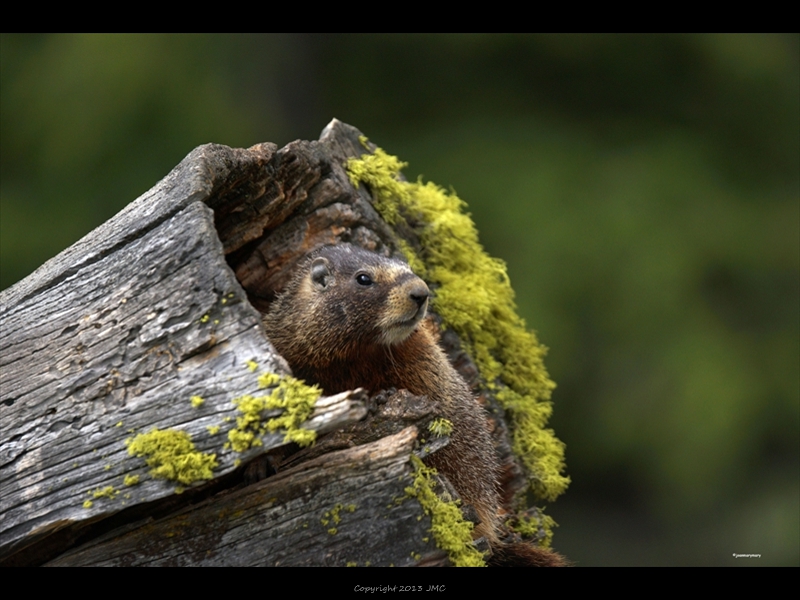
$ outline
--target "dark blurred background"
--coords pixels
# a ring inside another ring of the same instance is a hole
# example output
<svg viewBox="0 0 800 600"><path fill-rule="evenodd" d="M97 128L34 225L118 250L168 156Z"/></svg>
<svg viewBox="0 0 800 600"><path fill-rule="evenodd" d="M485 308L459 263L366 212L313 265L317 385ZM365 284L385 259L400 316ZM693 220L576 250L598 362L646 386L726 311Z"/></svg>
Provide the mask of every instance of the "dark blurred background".
<svg viewBox="0 0 800 600"><path fill-rule="evenodd" d="M547 510L560 523L553 545L580 565L800 565L800 38L796 36L386 36L298 35L276 36L57 36L3 35L0 89L0 289L10 286L153 186L195 146L210 141L243 148L259 142L316 138L332 116L359 127L377 145L411 163L405 174L451 187L467 202L488 251L507 262L521 313L551 351L546 362L557 385L553 426L566 445L571 489ZM733 558L736 553L758 553L762 558Z"/></svg>

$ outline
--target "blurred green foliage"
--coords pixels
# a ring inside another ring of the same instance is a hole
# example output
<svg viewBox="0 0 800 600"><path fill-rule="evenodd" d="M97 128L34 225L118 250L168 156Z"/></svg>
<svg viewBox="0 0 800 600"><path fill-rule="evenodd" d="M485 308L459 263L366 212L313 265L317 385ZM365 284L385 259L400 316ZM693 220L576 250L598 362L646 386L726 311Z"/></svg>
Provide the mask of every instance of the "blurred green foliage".
<svg viewBox="0 0 800 600"><path fill-rule="evenodd" d="M0 287L11 285L148 189L194 147L209 140L234 146L315 138L332 116L357 126L382 147L411 164L406 174L453 187L468 204L489 252L506 260L522 314L551 350L546 362L556 383L554 427L566 444L572 488L547 510L560 522L553 545L581 564L661 564L800 565L800 41L793 36L32 36L2 35L0 43ZM733 553L761 553L762 559L733 559Z"/></svg>

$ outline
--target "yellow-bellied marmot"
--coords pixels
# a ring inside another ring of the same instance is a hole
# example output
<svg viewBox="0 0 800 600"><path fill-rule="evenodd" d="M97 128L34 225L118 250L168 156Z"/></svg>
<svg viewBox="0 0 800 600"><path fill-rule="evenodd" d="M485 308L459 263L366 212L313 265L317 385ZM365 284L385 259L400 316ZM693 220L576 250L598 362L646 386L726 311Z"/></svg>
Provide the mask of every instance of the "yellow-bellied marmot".
<svg viewBox="0 0 800 600"><path fill-rule="evenodd" d="M447 477L466 503L474 507L481 521L474 533L486 537L491 544L496 543L498 520L497 460L484 412L461 377L454 369L437 343L429 321L424 321L430 293L428 287L406 264L347 244L323 247L309 254L286 288L275 300L264 320L268 336L278 352L287 360L295 376L320 385L328 395L362 386L372 393L391 388L404 388L416 395L426 395L440 406L441 414L453 423L450 444L424 460Z"/></svg>

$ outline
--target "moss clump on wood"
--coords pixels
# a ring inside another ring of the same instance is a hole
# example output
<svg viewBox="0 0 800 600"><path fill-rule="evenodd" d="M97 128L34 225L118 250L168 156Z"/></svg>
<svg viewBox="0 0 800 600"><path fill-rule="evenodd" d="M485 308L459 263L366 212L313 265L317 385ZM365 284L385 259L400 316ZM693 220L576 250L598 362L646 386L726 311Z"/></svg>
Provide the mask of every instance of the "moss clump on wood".
<svg viewBox="0 0 800 600"><path fill-rule="evenodd" d="M228 432L228 439L232 449L238 452L244 452L252 447L261 445L261 437L264 433L285 430L284 442L294 442L302 447L311 445L316 439L316 432L300 427L312 414L316 401L321 395L321 389L316 386L309 386L301 381L289 376L283 377L270 373L265 373L258 377L259 387L266 388L276 386L269 395L259 396L246 395L232 400L240 412L236 427ZM282 408L282 414L263 422L262 412Z"/></svg>
<svg viewBox="0 0 800 600"><path fill-rule="evenodd" d="M213 478L212 470L218 466L215 454L208 454L197 451L188 433L184 431L155 429L147 433L141 434L127 440L128 452L131 456L145 457L146 464L151 468L150 473L154 478L173 480L184 485L188 485L201 480L208 480Z"/></svg>
<svg viewBox="0 0 800 600"><path fill-rule="evenodd" d="M327 529L327 532L331 535L336 535L338 532L338 526L342 520L340 514L342 510L352 513L356 508L356 504L350 504L346 506L338 503L332 509L324 513L320 520L321 524L326 527L331 523L336 526Z"/></svg>
<svg viewBox="0 0 800 600"><path fill-rule="evenodd" d="M105 498L112 499L116 497L120 492L113 487L109 485L101 489L96 489L91 492L89 492L94 499Z"/></svg>
<svg viewBox="0 0 800 600"><path fill-rule="evenodd" d="M438 497L434 491L432 478L436 475L436 470L426 466L416 455L410 458L415 471L414 483L405 489L406 494L417 499L425 512L431 519L431 532L438 547L446 552L454 566L485 566L483 554L473 545L472 537L473 524L464 519L456 501L447 502ZM416 561L422 557L415 557Z"/></svg>
<svg viewBox="0 0 800 600"><path fill-rule="evenodd" d="M347 169L352 185L366 184L372 192L376 209L389 224L405 223L413 227L420 239L422 253L418 256L403 239L399 244L413 270L436 288L434 307L446 326L455 331L476 363L486 384L512 416L513 449L528 471L531 489L541 498L552 500L564 492L570 480L564 474L564 445L546 425L552 412L551 393L555 386L542 363L546 350L517 314L513 291L503 262L487 255L479 243L477 230L469 215L464 212L465 203L453 193L449 193L433 183L412 183L400 180L400 171L407 164L377 148L373 153L348 161Z"/></svg>
<svg viewBox="0 0 800 600"><path fill-rule="evenodd" d="M139 475L125 475L124 480L124 485L127 486L134 486L139 484L140 483L140 479Z"/></svg>
<svg viewBox="0 0 800 600"><path fill-rule="evenodd" d="M553 535L553 528L557 526L553 518L542 513L539 509L533 508L517 518L510 521L509 528L513 531L520 534L523 538L536 542L540 546L547 548L551 547Z"/></svg>
<svg viewBox="0 0 800 600"><path fill-rule="evenodd" d="M442 437L451 435L453 427L452 422L444 418L437 418L430 422L427 429L436 437Z"/></svg>

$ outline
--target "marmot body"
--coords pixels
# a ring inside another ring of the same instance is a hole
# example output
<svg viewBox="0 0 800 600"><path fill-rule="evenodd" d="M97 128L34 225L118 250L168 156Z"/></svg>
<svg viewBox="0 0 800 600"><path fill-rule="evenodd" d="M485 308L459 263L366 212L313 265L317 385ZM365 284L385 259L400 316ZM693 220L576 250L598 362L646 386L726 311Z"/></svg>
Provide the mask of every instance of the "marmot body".
<svg viewBox="0 0 800 600"><path fill-rule="evenodd" d="M452 366L436 341L430 322L424 320L430 293L425 283L404 263L347 244L323 247L308 256L284 291L278 296L264 320L268 336L278 352L286 359L297 377L320 384L328 395L361 386L372 393L391 388L404 388L416 395L426 395L440 406L441 414L454 424L450 444L427 458L425 462L447 476L464 501L474 507L480 519L475 535L484 535L493 545L497 540L498 502L496 453L487 426L487 418L465 382Z"/></svg>

